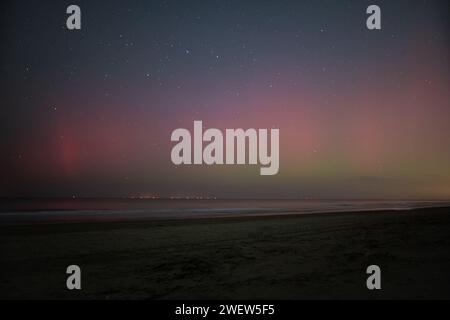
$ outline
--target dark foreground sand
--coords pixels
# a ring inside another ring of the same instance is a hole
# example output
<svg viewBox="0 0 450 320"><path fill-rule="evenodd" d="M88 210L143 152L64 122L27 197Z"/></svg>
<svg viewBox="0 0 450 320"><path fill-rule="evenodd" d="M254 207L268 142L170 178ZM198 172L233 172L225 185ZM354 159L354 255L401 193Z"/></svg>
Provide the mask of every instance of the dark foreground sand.
<svg viewBox="0 0 450 320"><path fill-rule="evenodd" d="M63 299L136 299L223 299L250 299L395 298L450 298L450 208L395 212L349 213L289 216L206 219L175 221L120 222L18 226L0 226L0 298ZM82 269L82 291L65 290L66 266L77 263ZM377 263L382 269L382 290L375 292L366 290L366 266Z"/></svg>

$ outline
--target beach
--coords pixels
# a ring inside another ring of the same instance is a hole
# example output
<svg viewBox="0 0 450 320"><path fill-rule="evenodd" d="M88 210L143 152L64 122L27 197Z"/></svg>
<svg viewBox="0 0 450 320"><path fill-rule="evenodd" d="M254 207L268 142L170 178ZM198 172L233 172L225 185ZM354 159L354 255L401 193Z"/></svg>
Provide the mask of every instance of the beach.
<svg viewBox="0 0 450 320"><path fill-rule="evenodd" d="M450 298L450 207L404 210L392 210L353 212L216 217L202 217L186 219L155 219L141 220L61 223L0 224L0 298L5 299L406 299ZM70 265L79 265L82 271L82 290L66 290L66 268ZM382 289L370 291L366 286L366 267L376 264L381 268Z"/></svg>

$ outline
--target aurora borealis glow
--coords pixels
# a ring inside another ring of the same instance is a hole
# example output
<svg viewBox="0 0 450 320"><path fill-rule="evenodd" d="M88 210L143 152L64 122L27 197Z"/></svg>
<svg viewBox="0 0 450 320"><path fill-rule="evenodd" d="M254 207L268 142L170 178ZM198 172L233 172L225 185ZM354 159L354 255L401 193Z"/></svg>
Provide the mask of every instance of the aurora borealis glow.
<svg viewBox="0 0 450 320"><path fill-rule="evenodd" d="M107 5L98 1L77 1L83 11L83 27L80 32L64 29L67 3L15 1L2 7L2 132L0 142L1 196L126 196L132 194L206 194L219 197L270 198L343 198L450 199L450 106L449 13L447 1L374 1L382 8L383 30L370 32L365 26L367 1L108 1ZM208 167L204 166L174 166L170 160L170 133L177 127L191 127L194 120L202 120L205 126L217 128L280 128L280 170L277 176L259 176L257 166Z"/></svg>

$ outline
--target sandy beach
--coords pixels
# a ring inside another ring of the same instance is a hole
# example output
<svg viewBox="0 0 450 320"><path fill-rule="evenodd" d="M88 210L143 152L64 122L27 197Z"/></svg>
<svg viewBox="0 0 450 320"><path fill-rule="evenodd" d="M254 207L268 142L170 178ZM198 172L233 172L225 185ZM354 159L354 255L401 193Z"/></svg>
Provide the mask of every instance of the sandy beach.
<svg viewBox="0 0 450 320"><path fill-rule="evenodd" d="M415 299L450 298L450 208L429 208L403 211L360 212L256 217L112 222L58 223L50 224L0 225L0 254L1 258L0 299L254 299ZM70 291L66 289L66 267L73 263L82 268L82 291ZM382 272L382 291L369 291L366 287L366 267L372 264L380 265Z"/></svg>

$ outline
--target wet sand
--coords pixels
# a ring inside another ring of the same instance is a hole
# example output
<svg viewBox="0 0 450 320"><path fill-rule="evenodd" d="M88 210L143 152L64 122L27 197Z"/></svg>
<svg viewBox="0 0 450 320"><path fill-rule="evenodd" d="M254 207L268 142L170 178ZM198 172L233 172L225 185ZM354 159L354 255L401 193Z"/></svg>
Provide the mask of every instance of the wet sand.
<svg viewBox="0 0 450 320"><path fill-rule="evenodd" d="M0 299L259 299L412 299L450 298L450 207L401 211L363 212L232 218L87 223L66 223L0 226ZM73 263L82 268L82 291L70 291L66 289L66 267ZM382 272L382 291L369 291L366 287L366 267L372 264L380 265Z"/></svg>

